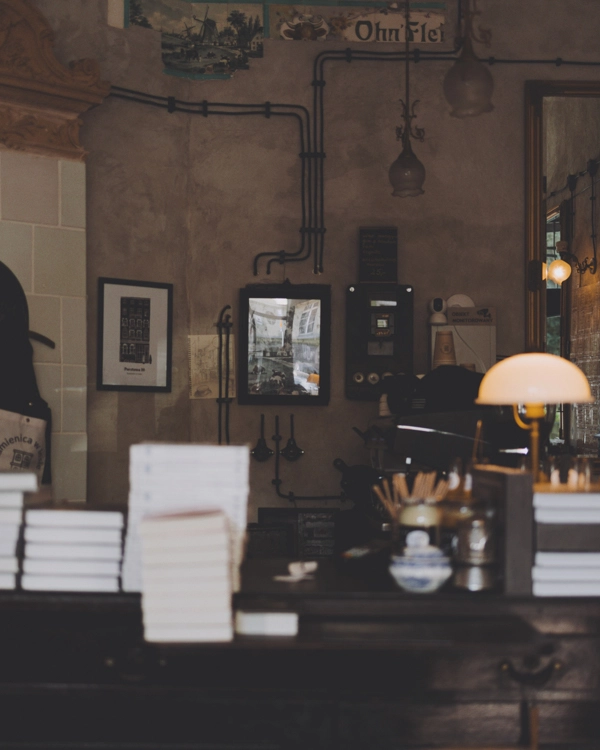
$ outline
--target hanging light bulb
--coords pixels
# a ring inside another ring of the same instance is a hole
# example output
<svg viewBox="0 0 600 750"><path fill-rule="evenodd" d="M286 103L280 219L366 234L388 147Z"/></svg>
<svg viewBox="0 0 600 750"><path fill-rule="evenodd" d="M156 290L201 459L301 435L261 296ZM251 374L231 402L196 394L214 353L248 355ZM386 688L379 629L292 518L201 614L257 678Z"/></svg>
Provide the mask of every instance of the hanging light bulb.
<svg viewBox="0 0 600 750"><path fill-rule="evenodd" d="M415 117L414 110L418 100L410 106L409 51L409 28L410 4L408 0L405 4L405 91L406 101L401 100L403 125L396 128L397 140L401 140L403 145L402 151L396 160L391 165L388 173L393 189L392 196L397 197L415 197L424 193L423 186L426 174L425 167L413 152L411 144L411 136L422 142L424 138L424 129L412 126L412 121Z"/></svg>
<svg viewBox="0 0 600 750"><path fill-rule="evenodd" d="M491 30L479 28L479 37L475 33L473 27L473 17L480 14L475 8L475 0L473 12L467 0L464 13L464 28L462 36L462 49L452 68L446 74L443 85L444 94L451 107L451 115L460 118L472 117L493 110L493 105L491 101L494 87L494 82L488 67L476 56L473 47L473 40L489 46L491 39Z"/></svg>
<svg viewBox="0 0 600 750"><path fill-rule="evenodd" d="M552 281L560 285L570 277L573 269L569 263L562 259L555 259L549 266L547 270L547 278Z"/></svg>

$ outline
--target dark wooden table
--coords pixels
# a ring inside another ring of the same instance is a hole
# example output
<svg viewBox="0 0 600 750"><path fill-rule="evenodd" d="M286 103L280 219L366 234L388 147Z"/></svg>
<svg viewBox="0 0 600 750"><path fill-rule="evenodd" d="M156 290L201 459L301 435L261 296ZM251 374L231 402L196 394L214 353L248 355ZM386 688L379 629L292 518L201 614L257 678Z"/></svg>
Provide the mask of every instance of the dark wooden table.
<svg viewBox="0 0 600 750"><path fill-rule="evenodd" d="M244 567L242 591L235 597L235 607L264 611L298 611L301 626L297 637L238 637L230 644L157 645L144 643L139 596L5 592L0 595L0 748L94 748L238 750L288 748L292 750L440 748L446 746L527 745L527 706L539 706L541 747L574 750L600 748L600 600L514 598L495 593L470 594L447 588L433 595L408 595L400 591L384 570L344 567L331 560L321 562L315 580L292 583L275 582L272 575L286 572L284 560L251 560Z"/></svg>

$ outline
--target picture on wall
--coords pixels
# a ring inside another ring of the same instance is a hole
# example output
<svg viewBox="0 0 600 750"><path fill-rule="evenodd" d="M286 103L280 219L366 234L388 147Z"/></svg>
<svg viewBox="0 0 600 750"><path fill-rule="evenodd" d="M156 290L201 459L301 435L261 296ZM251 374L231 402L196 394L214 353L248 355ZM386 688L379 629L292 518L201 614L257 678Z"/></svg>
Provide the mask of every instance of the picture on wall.
<svg viewBox="0 0 600 750"><path fill-rule="evenodd" d="M242 404L305 404L325 405L329 399L330 313L330 287L325 285L252 285L240 290L240 341L238 401Z"/></svg>
<svg viewBox="0 0 600 750"><path fill-rule="evenodd" d="M172 306L172 284L105 278L98 278L98 345L97 386L98 390L171 391Z"/></svg>
<svg viewBox="0 0 600 750"><path fill-rule="evenodd" d="M130 0L128 24L143 26L160 32L163 65L167 74L196 79L230 78L236 70L248 69L251 58L263 57L264 15L263 4L214 2L210 3L191 2L187 0Z"/></svg>

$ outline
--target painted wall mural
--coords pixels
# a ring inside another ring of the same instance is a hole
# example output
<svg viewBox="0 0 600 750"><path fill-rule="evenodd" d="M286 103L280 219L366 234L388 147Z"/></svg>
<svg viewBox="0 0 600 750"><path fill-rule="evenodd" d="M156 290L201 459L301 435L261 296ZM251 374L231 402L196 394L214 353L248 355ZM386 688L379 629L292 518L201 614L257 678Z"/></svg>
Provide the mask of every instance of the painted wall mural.
<svg viewBox="0 0 600 750"><path fill-rule="evenodd" d="M162 58L168 74L193 78L230 78L236 70L249 69L252 58L262 58L264 41L303 41L402 44L405 39L404 4L396 2L365 4L357 8L350 0L326 1L317 6L282 4L276 0L257 3L240 1L232 3L215 0L209 3L200 3L189 0L129 0L126 23L151 28L161 33ZM442 46L453 41L451 32L456 26L456 0L431 0L412 3L409 25L410 40L413 44Z"/></svg>

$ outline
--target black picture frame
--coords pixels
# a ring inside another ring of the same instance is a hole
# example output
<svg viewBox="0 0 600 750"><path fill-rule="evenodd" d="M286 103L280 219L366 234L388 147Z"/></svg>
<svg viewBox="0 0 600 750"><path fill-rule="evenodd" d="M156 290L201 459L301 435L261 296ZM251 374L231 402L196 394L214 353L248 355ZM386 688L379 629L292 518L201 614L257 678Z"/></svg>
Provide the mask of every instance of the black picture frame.
<svg viewBox="0 0 600 750"><path fill-rule="evenodd" d="M239 404L274 405L325 405L329 403L330 392L331 287L327 285L307 284L299 285L285 284L249 285L240 290L239 320L238 397Z"/></svg>
<svg viewBox="0 0 600 750"><path fill-rule="evenodd" d="M101 277L98 282L97 389L142 392L170 392L172 371L172 328L173 284Z"/></svg>

